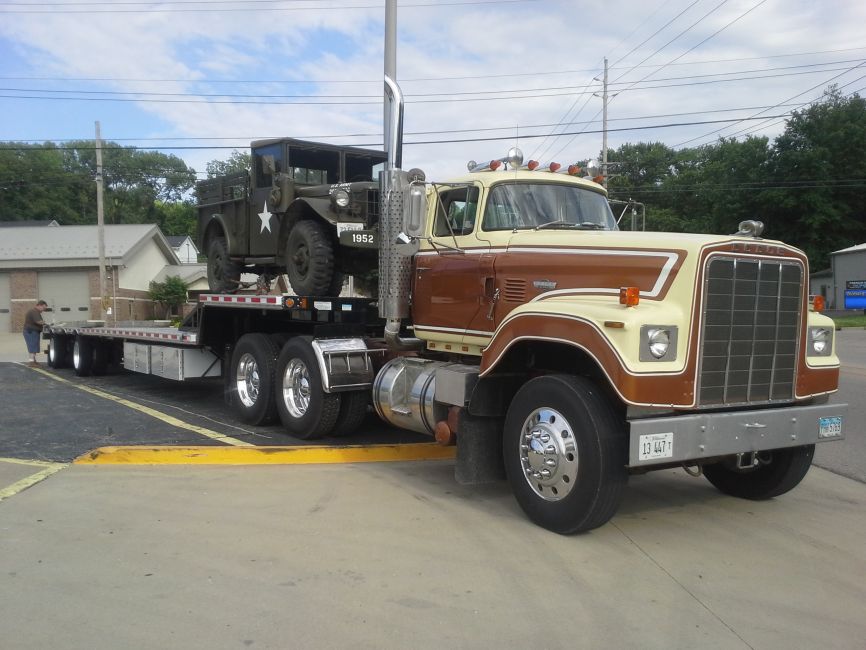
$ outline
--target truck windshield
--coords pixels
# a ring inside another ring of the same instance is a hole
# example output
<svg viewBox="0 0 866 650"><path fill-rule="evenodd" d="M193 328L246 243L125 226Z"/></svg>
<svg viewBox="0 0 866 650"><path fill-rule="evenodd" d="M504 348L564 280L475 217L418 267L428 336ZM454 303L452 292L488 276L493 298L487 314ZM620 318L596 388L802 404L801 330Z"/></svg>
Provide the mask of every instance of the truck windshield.
<svg viewBox="0 0 866 650"><path fill-rule="evenodd" d="M616 223L605 196L591 190L572 185L545 183L502 183L493 187L488 197L481 227L485 231L553 228L562 228L596 230L617 230Z"/></svg>

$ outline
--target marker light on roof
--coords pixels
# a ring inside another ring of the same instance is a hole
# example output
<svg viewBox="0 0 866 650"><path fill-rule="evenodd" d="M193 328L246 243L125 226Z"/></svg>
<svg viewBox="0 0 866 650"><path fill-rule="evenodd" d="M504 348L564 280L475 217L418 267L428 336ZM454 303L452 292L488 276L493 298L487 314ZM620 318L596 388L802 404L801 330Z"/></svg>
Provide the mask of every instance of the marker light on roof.
<svg viewBox="0 0 866 650"><path fill-rule="evenodd" d="M530 160L527 164L527 169L531 171L535 170L539 165L539 162L534 160Z"/></svg>
<svg viewBox="0 0 866 650"><path fill-rule="evenodd" d="M489 164L489 169L494 171L499 168L502 164L503 163L499 160L492 160Z"/></svg>
<svg viewBox="0 0 866 650"><path fill-rule="evenodd" d="M549 165L549 171L553 172L557 172L561 167L561 163L551 162Z"/></svg>
<svg viewBox="0 0 866 650"><path fill-rule="evenodd" d="M567 172L570 175L574 176L578 176L580 175L582 171L581 167L575 164L571 164L573 165L569 165Z"/></svg>

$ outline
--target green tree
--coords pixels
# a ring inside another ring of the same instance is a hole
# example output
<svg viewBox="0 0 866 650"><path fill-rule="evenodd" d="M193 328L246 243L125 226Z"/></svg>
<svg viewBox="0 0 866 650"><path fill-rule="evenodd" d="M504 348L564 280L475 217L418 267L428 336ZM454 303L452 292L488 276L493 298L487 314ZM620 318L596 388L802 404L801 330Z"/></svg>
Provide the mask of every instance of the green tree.
<svg viewBox="0 0 866 650"><path fill-rule="evenodd" d="M148 293L150 299L159 304L162 304L166 309L165 315L168 317L173 313L178 313L180 306L186 302L187 298L188 285L178 276L169 276L162 282L151 281Z"/></svg>
<svg viewBox="0 0 866 650"><path fill-rule="evenodd" d="M37 219L56 219L63 224L92 224L96 222L96 157L94 141L77 141L61 147L51 143L36 145L12 142L0 143L0 220ZM103 166L105 223L156 223L155 201L179 202L194 185L196 173L177 157L158 152L142 151L108 142L104 146Z"/></svg>
<svg viewBox="0 0 866 650"><path fill-rule="evenodd" d="M844 98L836 87L830 87L821 101L793 114L788 121L784 132L776 139L773 154L770 162L774 187L768 194L774 220L780 224L779 230L786 235L788 240L804 249L809 255L813 270L829 266L829 253L866 240L866 192L863 187L866 171L866 101L857 94Z"/></svg>
<svg viewBox="0 0 866 650"><path fill-rule="evenodd" d="M226 175L232 173L246 171L251 168L251 157L249 152L242 152L234 149L227 160L212 160L206 164L206 172L208 178L212 178Z"/></svg>
<svg viewBox="0 0 866 650"><path fill-rule="evenodd" d="M157 224L165 235L188 235L194 239L196 235L197 223L197 215L195 205L188 201L184 201L172 203L157 200L154 204L154 208Z"/></svg>

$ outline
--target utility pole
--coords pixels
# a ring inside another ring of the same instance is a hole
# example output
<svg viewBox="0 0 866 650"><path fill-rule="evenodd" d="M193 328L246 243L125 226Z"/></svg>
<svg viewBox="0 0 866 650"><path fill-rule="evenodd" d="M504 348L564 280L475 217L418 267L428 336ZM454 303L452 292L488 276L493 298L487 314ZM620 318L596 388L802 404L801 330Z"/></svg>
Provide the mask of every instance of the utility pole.
<svg viewBox="0 0 866 650"><path fill-rule="evenodd" d="M99 280L99 318L104 321L106 307L105 303L106 289L105 258L104 219L103 193L102 141L101 143L100 121L95 121L96 133L96 177L97 199L97 217Z"/></svg>
<svg viewBox="0 0 866 650"><path fill-rule="evenodd" d="M608 96L608 60L605 56L604 61L603 90L602 96L603 104L603 133L602 156L601 170L602 178L602 185L607 188L608 164Z"/></svg>

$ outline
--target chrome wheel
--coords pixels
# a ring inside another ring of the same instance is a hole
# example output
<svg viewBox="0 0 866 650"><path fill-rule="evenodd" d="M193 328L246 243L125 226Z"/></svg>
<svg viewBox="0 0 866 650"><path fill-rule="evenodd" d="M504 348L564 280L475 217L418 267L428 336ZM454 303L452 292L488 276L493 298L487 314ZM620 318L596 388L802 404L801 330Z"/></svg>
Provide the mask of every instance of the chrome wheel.
<svg viewBox="0 0 866 650"><path fill-rule="evenodd" d="M82 356L80 340L76 339L73 345L73 352L72 359L74 368L77 369L81 368L81 362Z"/></svg>
<svg viewBox="0 0 866 650"><path fill-rule="evenodd" d="M562 414L552 408L540 408L531 412L524 422L520 438L519 456L525 479L533 491L542 498L548 501L557 501L567 496L571 491L576 482L578 469L578 453L573 431L570 424Z"/></svg>
<svg viewBox="0 0 866 650"><path fill-rule="evenodd" d="M286 366L282 379L282 392L283 400L289 414L295 418L301 418L306 414L309 407L311 394L310 387L310 376L307 366L299 359L295 358L290 360Z"/></svg>
<svg viewBox="0 0 866 650"><path fill-rule="evenodd" d="M237 362L237 372L236 385L238 397L245 407L253 407L258 400L260 387L260 377L258 365L254 356L249 353L244 353Z"/></svg>

